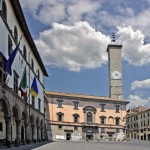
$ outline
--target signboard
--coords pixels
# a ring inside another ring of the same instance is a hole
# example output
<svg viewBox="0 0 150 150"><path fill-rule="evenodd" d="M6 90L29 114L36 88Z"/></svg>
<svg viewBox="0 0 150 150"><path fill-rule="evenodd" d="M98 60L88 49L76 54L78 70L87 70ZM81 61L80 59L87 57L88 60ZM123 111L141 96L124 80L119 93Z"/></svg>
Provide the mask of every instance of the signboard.
<svg viewBox="0 0 150 150"><path fill-rule="evenodd" d="M92 135L93 134L93 130L89 129L87 129L86 132L87 135Z"/></svg>

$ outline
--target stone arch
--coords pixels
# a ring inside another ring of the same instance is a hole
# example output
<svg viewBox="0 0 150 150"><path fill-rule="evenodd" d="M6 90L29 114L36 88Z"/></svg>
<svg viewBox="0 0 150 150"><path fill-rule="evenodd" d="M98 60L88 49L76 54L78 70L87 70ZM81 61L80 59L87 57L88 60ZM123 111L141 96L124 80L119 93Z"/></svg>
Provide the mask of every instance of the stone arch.
<svg viewBox="0 0 150 150"><path fill-rule="evenodd" d="M92 112L96 114L96 108L92 106L87 106L83 108L83 112L85 113L88 112Z"/></svg>
<svg viewBox="0 0 150 150"><path fill-rule="evenodd" d="M34 114L31 114L30 119L30 124L33 125L34 125L35 121L35 117Z"/></svg>
<svg viewBox="0 0 150 150"><path fill-rule="evenodd" d="M24 121L24 123L28 123L29 120L28 113L25 109L22 113L22 118Z"/></svg>
<svg viewBox="0 0 150 150"><path fill-rule="evenodd" d="M11 109L8 99L4 96L0 99L0 103L1 102L4 113L5 116L9 116L10 118L11 114Z"/></svg>
<svg viewBox="0 0 150 150"><path fill-rule="evenodd" d="M13 114L16 120L21 120L20 108L19 108L17 104L15 104L12 108Z"/></svg>
<svg viewBox="0 0 150 150"><path fill-rule="evenodd" d="M38 116L36 119L36 126L40 126L40 120Z"/></svg>

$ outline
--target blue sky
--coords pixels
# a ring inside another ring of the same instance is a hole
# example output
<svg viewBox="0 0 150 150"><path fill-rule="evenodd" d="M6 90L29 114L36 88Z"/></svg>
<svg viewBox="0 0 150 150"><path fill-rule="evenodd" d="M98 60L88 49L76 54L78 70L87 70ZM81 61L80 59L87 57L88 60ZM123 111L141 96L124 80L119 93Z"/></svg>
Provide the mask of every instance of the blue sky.
<svg viewBox="0 0 150 150"><path fill-rule="evenodd" d="M117 41L116 42L123 45L122 51L123 77L124 99L130 101L129 107L134 107L140 105L150 106L150 62L150 32L149 27L150 21L149 17L150 11L150 0L114 0L47 0L33 0L35 1L27 0L20 0L29 28L49 74L49 78L44 79L46 90L54 91L103 96L109 96L108 69L108 61L106 49L111 40L112 33L115 32Z"/></svg>

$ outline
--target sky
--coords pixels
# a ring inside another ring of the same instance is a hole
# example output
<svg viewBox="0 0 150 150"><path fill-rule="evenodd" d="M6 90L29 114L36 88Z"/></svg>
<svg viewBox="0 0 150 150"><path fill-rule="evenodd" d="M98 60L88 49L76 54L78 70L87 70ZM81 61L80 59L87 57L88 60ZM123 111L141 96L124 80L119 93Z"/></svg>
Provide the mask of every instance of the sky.
<svg viewBox="0 0 150 150"><path fill-rule="evenodd" d="M49 74L49 77L45 79L44 83L47 91L52 91L100 96L109 96L109 86L108 63L108 56L106 51L108 44L110 44L112 38L112 34L114 31L116 38L116 43L123 45L122 52L122 62L123 90L124 100L129 101L127 108L131 108L143 105L150 108L150 32L149 28L150 22L149 16L150 12L150 0L74 0L20 0L20 2L24 12L26 20L33 38L43 61Z"/></svg>

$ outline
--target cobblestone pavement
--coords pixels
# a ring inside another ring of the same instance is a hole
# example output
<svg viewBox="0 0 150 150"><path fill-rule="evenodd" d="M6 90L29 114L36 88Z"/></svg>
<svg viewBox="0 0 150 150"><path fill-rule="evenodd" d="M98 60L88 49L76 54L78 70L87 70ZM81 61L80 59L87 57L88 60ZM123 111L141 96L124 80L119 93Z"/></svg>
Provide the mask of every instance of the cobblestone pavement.
<svg viewBox="0 0 150 150"><path fill-rule="evenodd" d="M150 150L150 141L149 143L147 142L139 142L135 141L123 142L69 142L65 141L67 142L57 142L49 143L40 147L32 149L35 150Z"/></svg>

